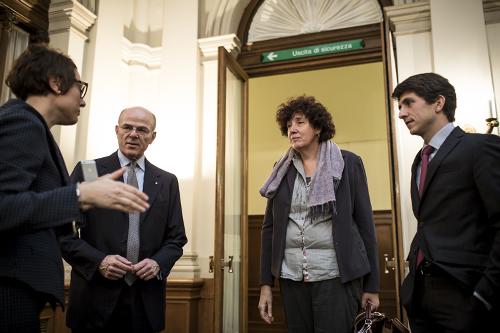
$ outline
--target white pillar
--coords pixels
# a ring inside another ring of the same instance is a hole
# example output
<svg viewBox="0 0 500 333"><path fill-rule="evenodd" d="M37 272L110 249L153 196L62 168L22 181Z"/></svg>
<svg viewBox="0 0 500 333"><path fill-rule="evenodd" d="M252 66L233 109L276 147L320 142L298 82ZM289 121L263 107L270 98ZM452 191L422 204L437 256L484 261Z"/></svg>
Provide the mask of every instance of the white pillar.
<svg viewBox="0 0 500 333"><path fill-rule="evenodd" d="M198 277L200 269L197 259L197 252L195 231L199 226L210 222L206 219L199 221L195 221L194 214L201 209L194 202L193 198L200 191L195 186L195 167L199 141L198 129L203 119L199 113L198 97L199 93L199 54L197 41L198 33L198 0L165 0L164 4L162 45L163 47L161 55L162 61L159 84L161 93L159 99L160 110L156 113L158 125L157 129L158 135L156 140L163 140L163 147L157 145L153 151L160 164L177 175L179 179L185 227L189 241L184 248L185 254L173 269L171 277Z"/></svg>
<svg viewBox="0 0 500 333"><path fill-rule="evenodd" d="M133 24L136 15L143 16L144 12L134 12L134 0L108 0L99 2L98 21L91 33L92 40L86 60L91 64L88 75L91 81L88 100L89 112L83 116L88 130L81 132L79 138L83 144L78 154L83 158L95 158L107 155L118 148L114 128L121 110L126 107L140 105L150 109L155 113L157 120L156 139L146 152L146 156L153 164L176 175L179 181L186 233L189 241L184 248L184 255L175 265L169 278L193 278L200 274L194 245L193 226L193 212L197 209L193 204L193 193L197 191L193 186L197 136L198 108L198 70L197 19L198 5L197 0L175 1L169 0L151 1L147 3L162 10L157 19L162 38L157 47L127 40L125 33Z"/></svg>
<svg viewBox="0 0 500 333"><path fill-rule="evenodd" d="M85 43L88 38L88 31L95 22L96 16L76 0L55 0L51 2L49 9L49 24L50 46L60 50L71 57L78 69L82 76L83 60L85 48ZM67 165L70 171L76 162L75 157L75 148L77 144L76 136L78 124L70 126L56 126L53 131L55 139L58 143ZM81 111L86 112L86 108Z"/></svg>
<svg viewBox="0 0 500 333"><path fill-rule="evenodd" d="M393 82L394 87L405 79L415 74L433 71L432 56L430 9L429 3L422 2L412 4L389 7L385 8L386 15L389 20L394 37L397 54L396 64L397 68L397 82ZM398 118L398 106L394 102L392 120L395 125L395 138L397 149L397 157L401 220L404 257L408 254L412 239L417 229L417 223L413 213L410 193L411 179L411 166L415 155L423 145L420 137L411 135L403 121Z"/></svg>
<svg viewBox="0 0 500 333"><path fill-rule="evenodd" d="M82 73L85 48L85 44L88 38L88 31L92 26L96 20L96 16L79 2L74 0L53 0L50 5L49 10L49 26L50 46L63 52L71 57L84 81L86 80ZM76 163L76 148L78 144L77 137L77 128L82 125L78 123L71 126L55 126L51 130L59 146L67 166L70 172ZM69 284L71 267L66 263L64 263L65 275L65 281ZM88 108L85 108L80 111L85 113Z"/></svg>
<svg viewBox="0 0 500 333"><path fill-rule="evenodd" d="M489 117L490 103L494 102L491 70L482 0L430 0L432 31L433 59L435 72L447 78L456 89L457 97L456 124L462 126L472 126L478 132L485 132L485 119Z"/></svg>
<svg viewBox="0 0 500 333"><path fill-rule="evenodd" d="M198 42L202 58L201 66L202 76L202 95L200 99L202 103L200 116L203 118L197 130L200 137L198 143L195 174L195 185L196 191L193 198L193 204L196 208L193 217L196 228L193 235L196 247L198 251L201 270L201 277L208 278L214 275L208 272L209 264L209 256L214 254L215 205L216 148L217 140L217 97L218 75L218 64L217 55L219 46L224 46L229 53L238 54L240 49L240 42L235 34L198 39Z"/></svg>

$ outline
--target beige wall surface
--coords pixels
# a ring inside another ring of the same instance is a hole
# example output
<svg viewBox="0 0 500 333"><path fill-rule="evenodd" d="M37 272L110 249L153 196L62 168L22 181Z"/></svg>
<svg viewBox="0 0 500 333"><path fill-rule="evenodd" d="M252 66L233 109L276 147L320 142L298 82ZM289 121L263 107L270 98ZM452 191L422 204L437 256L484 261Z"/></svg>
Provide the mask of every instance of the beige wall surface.
<svg viewBox="0 0 500 333"><path fill-rule="evenodd" d="M248 214L263 214L265 209L265 200L257 192L268 176L275 161L279 159L289 146L287 138L281 136L275 120L275 113L278 106L291 97L304 94L314 96L331 112L337 131L334 141L342 148L349 150L361 156L365 165L373 210L391 209L390 192L389 164L384 96L383 63L366 64L249 79L249 145Z"/></svg>

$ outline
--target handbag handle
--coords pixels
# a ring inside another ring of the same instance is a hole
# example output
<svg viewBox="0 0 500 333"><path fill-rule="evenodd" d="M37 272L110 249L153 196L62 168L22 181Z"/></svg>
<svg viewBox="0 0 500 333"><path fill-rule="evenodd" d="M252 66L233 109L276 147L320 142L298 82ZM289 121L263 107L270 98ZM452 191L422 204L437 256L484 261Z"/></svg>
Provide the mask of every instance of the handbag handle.
<svg viewBox="0 0 500 333"><path fill-rule="evenodd" d="M367 319L371 319L372 315L372 303L369 301L367 301L365 308L365 320Z"/></svg>
<svg viewBox="0 0 500 333"><path fill-rule="evenodd" d="M360 333L367 333L371 332L371 327L373 323L372 316L372 304L369 300L366 304L365 309L365 321L363 327L357 332Z"/></svg>

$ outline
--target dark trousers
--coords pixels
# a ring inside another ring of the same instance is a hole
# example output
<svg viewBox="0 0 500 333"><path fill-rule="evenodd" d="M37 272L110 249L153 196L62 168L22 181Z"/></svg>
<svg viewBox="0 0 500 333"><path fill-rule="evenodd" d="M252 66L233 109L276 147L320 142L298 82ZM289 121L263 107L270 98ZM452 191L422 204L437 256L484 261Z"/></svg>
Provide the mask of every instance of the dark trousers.
<svg viewBox="0 0 500 333"><path fill-rule="evenodd" d="M18 281L11 279L0 278L0 333L40 333L40 324L39 319L40 313L46 302L41 295L32 289L27 285Z"/></svg>
<svg viewBox="0 0 500 333"><path fill-rule="evenodd" d="M150 333L154 332L150 325L149 320L147 316L139 289L134 284L130 288L127 284L123 288L116 306L110 318L102 329L72 329L72 333L107 333L111 332L130 333Z"/></svg>
<svg viewBox="0 0 500 333"><path fill-rule="evenodd" d="M352 333L354 320L361 306L362 285L361 280L355 280L342 285L339 278L315 282L298 282L286 279L280 279L280 288L283 301L286 320L289 333Z"/></svg>
<svg viewBox="0 0 500 333"><path fill-rule="evenodd" d="M416 273L415 280L415 286L412 303L408 309L408 314L412 333L459 333L498 332L499 328L493 329L493 320L498 318L498 310L488 311L483 303L473 295L473 291L468 288L463 284L436 266L426 262Z"/></svg>

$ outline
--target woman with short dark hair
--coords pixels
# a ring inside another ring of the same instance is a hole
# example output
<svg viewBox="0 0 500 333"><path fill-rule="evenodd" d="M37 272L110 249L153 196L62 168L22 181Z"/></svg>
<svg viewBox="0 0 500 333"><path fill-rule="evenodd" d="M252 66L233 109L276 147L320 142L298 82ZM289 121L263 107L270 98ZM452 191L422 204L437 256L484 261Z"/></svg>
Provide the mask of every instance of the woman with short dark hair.
<svg viewBox="0 0 500 333"><path fill-rule="evenodd" d="M276 118L282 134L288 137L291 147L277 163L260 191L268 200L261 236L261 291L259 305L260 314L264 321L270 324L273 320L271 287L278 278L288 329L290 333L352 332L353 322L358 311L370 301L373 310L379 306L378 292L379 285L376 238L364 167L360 157L348 151L340 150L336 144L330 140L335 134L335 128L330 112L312 96L300 96L292 99L278 107Z"/></svg>
<svg viewBox="0 0 500 333"><path fill-rule="evenodd" d="M81 211L94 207L116 209L126 212L143 211L148 207L146 195L133 187L114 180L119 179L125 170L120 170L91 182L71 184L62 156L49 129L55 125L71 125L77 122L81 107L85 106L84 98L88 84L82 81L73 61L61 53L40 45L33 45L19 56L5 81L19 99L12 99L0 107L0 328L0 332L40 332L39 315L47 301L54 307L57 303L64 304L64 273L58 241L58 236L73 232L72 222L79 219Z"/></svg>

